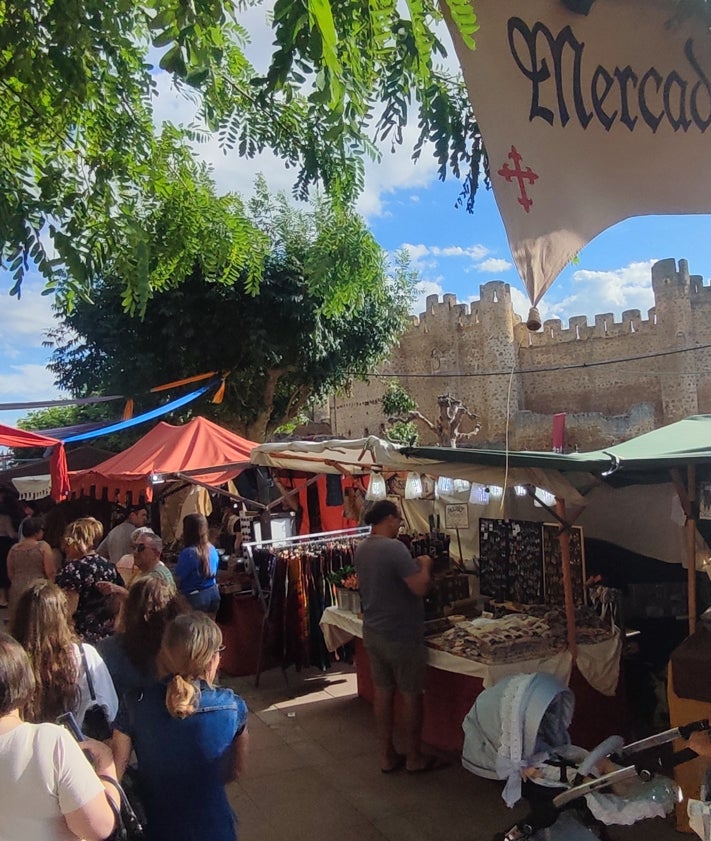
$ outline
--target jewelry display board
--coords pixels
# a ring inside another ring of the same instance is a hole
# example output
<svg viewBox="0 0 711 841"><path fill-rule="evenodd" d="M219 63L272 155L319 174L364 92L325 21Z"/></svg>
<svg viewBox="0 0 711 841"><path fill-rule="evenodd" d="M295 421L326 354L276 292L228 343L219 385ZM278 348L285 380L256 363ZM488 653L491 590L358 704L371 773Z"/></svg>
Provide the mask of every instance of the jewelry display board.
<svg viewBox="0 0 711 841"><path fill-rule="evenodd" d="M508 537L509 525L505 520L486 518L479 518L479 556L480 592L490 597L496 601L503 601L507 599L508 583Z"/></svg>
<svg viewBox="0 0 711 841"><path fill-rule="evenodd" d="M542 603L544 593L541 528L539 523L525 521L479 518L479 544L480 592L498 601L510 600L530 604Z"/></svg>
<svg viewBox="0 0 711 841"><path fill-rule="evenodd" d="M508 582L509 598L516 602L524 604L539 604L543 602L544 590L544 578L542 562L542 537L540 524L528 521L510 521Z"/></svg>
<svg viewBox="0 0 711 841"><path fill-rule="evenodd" d="M560 543L558 537L560 526L556 524L542 524L544 596L545 604L560 605L564 603L564 593L562 571L562 561ZM581 526L571 526L570 531L569 550L573 595L575 606L586 604L586 592L584 584L586 578L583 533Z"/></svg>
<svg viewBox="0 0 711 841"><path fill-rule="evenodd" d="M480 592L496 601L512 601L524 604L539 604L562 605L564 601L561 552L558 537L558 525L526 521L479 518L479 546ZM575 605L586 604L585 582L586 577L582 527L572 526L570 536L570 561Z"/></svg>

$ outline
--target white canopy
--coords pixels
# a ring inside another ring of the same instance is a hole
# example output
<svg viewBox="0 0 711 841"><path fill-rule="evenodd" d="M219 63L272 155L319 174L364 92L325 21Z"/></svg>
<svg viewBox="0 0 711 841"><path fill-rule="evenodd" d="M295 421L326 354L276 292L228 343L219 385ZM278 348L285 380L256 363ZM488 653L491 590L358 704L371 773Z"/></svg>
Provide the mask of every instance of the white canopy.
<svg viewBox="0 0 711 841"><path fill-rule="evenodd" d="M258 445L251 452L252 464L306 472L359 475L376 470L386 473L414 471L432 476L446 476L466 479L472 482L510 487L516 484L528 484L544 489L565 500L567 505L578 507L585 505L585 498L560 471L529 467L506 468L432 459L405 455L404 448L374 436L357 439L339 439L324 441L291 441ZM594 480L585 474L589 484L594 484Z"/></svg>

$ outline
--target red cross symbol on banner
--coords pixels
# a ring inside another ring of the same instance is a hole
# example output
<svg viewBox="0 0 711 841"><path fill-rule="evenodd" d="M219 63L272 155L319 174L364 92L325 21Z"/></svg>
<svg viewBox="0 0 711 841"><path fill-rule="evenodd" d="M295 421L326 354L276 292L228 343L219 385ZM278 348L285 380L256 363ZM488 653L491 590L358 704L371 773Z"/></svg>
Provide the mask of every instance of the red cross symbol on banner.
<svg viewBox="0 0 711 841"><path fill-rule="evenodd" d="M522 157L513 145L507 157L513 162L513 169L506 163L498 170L498 174L504 178L507 182L517 180L520 191L520 196L516 199L522 206L527 214L533 204L533 200L526 194L526 181L530 186L540 177L529 167L521 168Z"/></svg>

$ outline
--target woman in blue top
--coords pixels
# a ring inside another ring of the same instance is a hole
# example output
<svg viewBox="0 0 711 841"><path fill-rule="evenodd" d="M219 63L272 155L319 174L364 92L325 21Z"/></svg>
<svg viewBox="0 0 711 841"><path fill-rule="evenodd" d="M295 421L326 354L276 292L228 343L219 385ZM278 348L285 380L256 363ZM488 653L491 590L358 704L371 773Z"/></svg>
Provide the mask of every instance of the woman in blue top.
<svg viewBox="0 0 711 841"><path fill-rule="evenodd" d="M244 769L248 743L246 703L229 689L213 686L223 645L221 631L210 618L198 612L178 616L166 628L158 661L170 676L151 686L129 691L123 698L115 725L112 743L118 776L123 776L132 748L136 751L138 782L146 814L147 838L155 841L237 841L236 818L227 800L224 784L238 778Z"/></svg>
<svg viewBox="0 0 711 841"><path fill-rule="evenodd" d="M193 609L202 611L215 618L220 602L219 590L215 578L219 560L217 551L208 539L208 525L205 516L196 513L187 515L183 520L183 540L185 548L180 552L174 574L180 591L187 599Z"/></svg>

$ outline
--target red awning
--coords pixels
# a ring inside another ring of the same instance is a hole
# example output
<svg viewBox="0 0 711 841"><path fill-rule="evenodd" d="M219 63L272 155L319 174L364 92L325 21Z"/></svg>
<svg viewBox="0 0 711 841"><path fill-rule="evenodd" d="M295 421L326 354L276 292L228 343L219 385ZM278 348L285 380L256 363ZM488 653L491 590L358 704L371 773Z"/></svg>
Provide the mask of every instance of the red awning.
<svg viewBox="0 0 711 841"><path fill-rule="evenodd" d="M28 431L5 426L0 423L0 446L15 448L40 447L53 447L50 463L51 485L51 495L57 502L62 500L69 494L69 479L64 444L59 440Z"/></svg>
<svg viewBox="0 0 711 841"><path fill-rule="evenodd" d="M201 416L180 427L161 422L130 448L88 470L73 472L70 476L72 493L103 495L105 491L112 500L130 493L137 499L143 496L147 501L152 498L151 475L188 473L192 479L215 486L220 485L234 478L244 469L250 466L250 452L258 444L246 440Z"/></svg>

